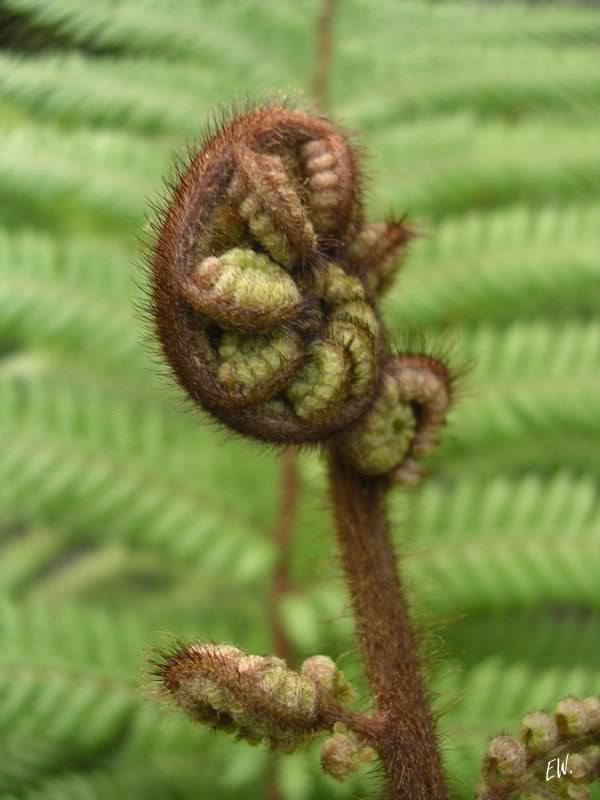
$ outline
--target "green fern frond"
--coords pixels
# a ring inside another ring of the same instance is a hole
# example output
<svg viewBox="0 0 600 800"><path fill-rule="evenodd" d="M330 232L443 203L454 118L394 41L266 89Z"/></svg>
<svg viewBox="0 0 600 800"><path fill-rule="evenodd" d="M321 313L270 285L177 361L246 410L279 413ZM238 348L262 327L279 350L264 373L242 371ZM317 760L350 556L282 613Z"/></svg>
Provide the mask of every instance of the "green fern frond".
<svg viewBox="0 0 600 800"><path fill-rule="evenodd" d="M18 794L19 800L106 800L110 798L127 798L127 800L184 800L196 794L201 783L198 775L185 763L184 759L157 759L153 761L153 769L150 771L140 762L101 769L99 764L94 770L66 771L64 775L49 778L37 787ZM9 796L1 795L2 800L9 800Z"/></svg>
<svg viewBox="0 0 600 800"><path fill-rule="evenodd" d="M549 126L537 119L512 127L494 121L478 122L475 116L464 113L438 118L433 126L428 120L401 124L372 133L369 145L377 155L375 164L382 174L374 213L383 213L390 208L405 208L413 214L424 214L435 219L443 217L499 208L514 204L533 206L560 205L597 199L600 182L600 170L597 165L600 152L595 121L562 122Z"/></svg>
<svg viewBox="0 0 600 800"><path fill-rule="evenodd" d="M144 138L107 131L79 131L67 133L56 129L37 127L17 127L4 133L0 159L0 198L5 198L0 205L0 221L5 225L23 224L24 219L29 227L36 223L62 230L109 229L122 230L125 224L131 232L131 226L142 223L146 198L154 195L166 166L170 146L166 143L161 150L149 145Z"/></svg>
<svg viewBox="0 0 600 800"><path fill-rule="evenodd" d="M52 560L60 555L64 547L64 539L57 531L42 527L35 528L28 531L17 528L6 532L0 532L0 594L6 594L10 592L19 592Z"/></svg>
<svg viewBox="0 0 600 800"><path fill-rule="evenodd" d="M228 443L229 455L222 457L222 436L198 424L197 413L176 406L170 397L168 406L157 390L152 391L149 386L131 387L122 383L119 376L95 375L91 368L64 366L60 359L49 358L40 371L9 376L0 381L0 404L4 412L0 425L10 442L10 436L28 433L56 442L59 447L79 449L93 460L94 455L158 473L177 484L186 492L201 494L203 489L226 507L237 482L256 491L252 498L240 496L236 512L231 512L227 521L235 528L237 517L242 528L244 515L249 519L246 529L249 535L271 520L273 487L261 488L260 481L253 473L256 467L256 454L250 444L241 441ZM261 463L262 469L276 471L275 460L267 455ZM237 455L236 465L231 465L231 452Z"/></svg>
<svg viewBox="0 0 600 800"><path fill-rule="evenodd" d="M45 368L33 374L0 375L1 423L6 449L0 467L3 477L1 485L5 516L61 526L88 539L115 537L137 549L160 552L178 560L201 557L207 569L229 569L240 578L261 576L271 563L272 547L268 534L272 521L275 490L274 481L264 483L264 476L277 467L273 458L264 458L260 474L256 470L256 455L250 444L230 442L225 453L218 437L198 424L193 414L184 414L171 399L169 404L148 386L128 388L128 382L96 375L89 369L61 368L60 361L47 360ZM230 501L231 491L237 491L238 501L233 508ZM52 481L43 472L54 464ZM237 449L237 458L232 464L231 453Z"/></svg>
<svg viewBox="0 0 600 800"><path fill-rule="evenodd" d="M150 134L165 132L178 135L187 134L197 135L203 115L190 113L200 96L205 108L215 106L228 93L230 84L237 76L239 62L227 60L216 81L214 73L207 74L192 63L164 62L149 58L127 59L105 57L102 61L73 54L60 54L32 59L5 55L0 58L0 98L25 110L38 119L56 120L63 125L79 125L83 122L108 127L120 127ZM246 79L256 94L267 93L272 85L266 74L263 59L245 63Z"/></svg>
<svg viewBox="0 0 600 800"><path fill-rule="evenodd" d="M441 629L440 634L447 644L448 650L466 666L471 666L500 652L507 661L517 661L528 664L532 669L546 669L553 667L569 669L582 665L600 671L600 654L597 645L600 615L597 611L580 608L562 608L551 604L546 607L530 610L477 614L471 613Z"/></svg>
<svg viewBox="0 0 600 800"><path fill-rule="evenodd" d="M28 599L45 599L49 602L71 602L75 597L78 601L110 603L112 607L125 607L129 601L162 593L175 582L181 579L181 570L170 568L162 559L130 549L116 542L104 543L74 543L71 537L59 535L57 530L47 532L48 546L38 557L34 559L36 528L32 531L20 531L12 548L0 546L6 582L17 596ZM26 554L32 553L29 562L21 555L22 550Z"/></svg>
<svg viewBox="0 0 600 800"><path fill-rule="evenodd" d="M419 44L399 49L392 55L395 69L383 71L377 76L379 84L391 101L385 104L356 93L356 81L359 66L364 69L364 58L357 64L358 58L346 58L338 84L342 81L348 109L363 130L376 130L399 122L432 115L436 116L467 109L480 117L503 116L511 120L554 112L581 113L600 100L600 91L593 77L594 55L584 49L566 50L559 59L552 48L513 48L509 72L506 63L506 47L483 45L458 48L444 46L435 50L428 39Z"/></svg>
<svg viewBox="0 0 600 800"><path fill-rule="evenodd" d="M411 542L417 546L460 542L468 538L518 536L521 531L535 527L542 531L560 530L565 535L573 535L595 524L600 518L600 507L597 482L590 478L576 478L566 473L559 473L546 481L536 474L517 479L499 475L485 482L473 477L462 478L449 487L431 482L417 491L407 513L402 496L395 498L395 515L410 514Z"/></svg>
<svg viewBox="0 0 600 800"><path fill-rule="evenodd" d="M63 740L74 739L85 751L103 749L123 737L136 706L135 684L101 669L115 657L115 640L112 635L110 621L97 616L95 623L85 615L86 622L69 614L71 625L79 623L79 627L57 629L50 624L50 630L41 628L41 619L48 626L48 613L29 614L27 630L19 631L14 628L23 622L23 615L3 602L0 612L2 623L2 653L0 661L0 730L15 737L35 737L41 730L47 736ZM95 667L92 661L94 635L101 637L95 655ZM64 655L70 651L75 655L74 663L67 661ZM60 642L60 634L69 638L70 642Z"/></svg>
<svg viewBox="0 0 600 800"><path fill-rule="evenodd" d="M202 560L215 569L227 569L231 573L256 578L269 568L272 553L268 542L257 537L249 537L247 525L205 506L200 499L147 469L137 468L126 462L91 454L40 434L14 436L4 450L1 470L4 513L18 519L24 518L61 527L84 538L113 537L124 540L132 547L159 553L176 560Z"/></svg>
<svg viewBox="0 0 600 800"><path fill-rule="evenodd" d="M150 133L163 131L197 133L199 121L188 112L200 94L208 105L216 104L227 92L230 82L237 78L237 67L243 56L236 50L236 61L228 59L219 72L208 80L206 73L185 64L146 58L113 60L106 58L100 61L72 54L53 55L32 60L13 56L3 56L0 60L0 97L13 102L40 118L58 119L63 123L87 122L101 125L120 126ZM517 52L523 63L513 64L513 72L506 76L504 50L483 49L473 52L461 53L456 64L456 53L448 55L453 68L435 69L419 48L403 54L401 75L406 75L405 84L394 82L395 93L402 89L397 99L386 107L367 99L365 108L356 97L355 63L349 58L343 59L340 81L352 81L345 93L353 98L348 110L362 130L378 129L399 121L433 113L444 114L466 107L480 114L530 114L542 110L580 107L600 99L600 89L591 76L595 63L592 55L584 51L567 52L558 62L552 50L530 53ZM262 59L244 63L245 80L256 95L270 91L272 85Z"/></svg>
<svg viewBox="0 0 600 800"><path fill-rule="evenodd" d="M124 251L87 243L83 246L62 244L44 237L25 234L17 237L0 236L0 336L15 343L82 356L104 364L108 368L144 369L139 331L133 313L133 303L138 292L133 285L130 268Z"/></svg>
<svg viewBox="0 0 600 800"><path fill-rule="evenodd" d="M600 210L596 205L570 208L547 208L535 209L520 207L488 214L476 214L445 222L433 229L430 236L416 241L412 246L401 277L387 302L388 317L393 327L400 329L406 325L445 325L458 322L509 321L518 316L530 316L551 312L553 316L571 311L593 313L598 299L597 289L600 267L597 245L597 232L600 225Z"/></svg>
<svg viewBox="0 0 600 800"><path fill-rule="evenodd" d="M515 483L498 478L486 485L466 481L458 484L452 492L435 487L427 489L418 500L414 530L414 548L407 561L407 571L421 601L429 610L450 615L478 609L527 608L549 602L597 607L596 575L600 565L600 511L597 504L595 487L588 481L574 481L564 474L547 483L534 476Z"/></svg>
<svg viewBox="0 0 600 800"><path fill-rule="evenodd" d="M452 436L447 436L444 451L440 456L451 459L455 453L459 455L474 449L487 451L497 443L518 442L523 446L528 442L560 431L562 435L596 436L600 431L600 408L595 401L600 395L600 377L588 374L551 379L523 380L516 385L490 387L482 390L476 399L465 403L455 411L452 420L454 427Z"/></svg>
<svg viewBox="0 0 600 800"><path fill-rule="evenodd" d="M529 323L517 322L505 328L491 325L481 325L468 331L461 338L461 357L473 365L471 386L474 394L486 392L493 386L497 388L525 384L531 381L578 380L595 374L600 366L600 324L595 320L565 320L558 324L547 321Z"/></svg>
<svg viewBox="0 0 600 800"><path fill-rule="evenodd" d="M206 63L225 64L230 56L230 50L220 45L220 34L223 23L232 18L231 11L219 25L208 12L212 5L204 3L205 9L181 0L175 4L144 2L142 11L139 3L120 2L116 5L105 0L100 0L92 7L81 0L61 0L60 6L36 0L2 0L1 8L26 16L37 25L58 32L69 41L98 50L122 51L168 55L179 58L193 56ZM251 41L230 31L232 52L243 53L248 63L259 63L265 60L265 54L252 46Z"/></svg>
<svg viewBox="0 0 600 800"><path fill-rule="evenodd" d="M549 477L558 470L567 469L582 475L599 476L598 451L596 440L585 433L563 433L559 431L545 434L543 438L535 437L530 438L498 440L494 446L494 461L490 462L489 453L484 449L455 448L450 456L445 455L443 460L431 465L432 471L441 479L449 479L468 474L476 474L483 478L490 478L499 473L511 473L517 476L523 476L534 470L541 476Z"/></svg>
<svg viewBox="0 0 600 800"><path fill-rule="evenodd" d="M26 791L31 791L48 777L69 769L75 769L79 766L85 767L90 760L90 754L78 750L74 742L72 747L65 747L65 743L59 739L39 737L26 739L19 737L10 736L5 738L0 748L0 798L13 792L19 795Z"/></svg>
<svg viewBox="0 0 600 800"><path fill-rule="evenodd" d="M120 302L125 308L132 292L137 293L136 282L141 278L133 263L137 254L132 240L129 247L119 239L115 240L97 236L87 238L79 236L59 237L50 236L37 229L20 228L16 231L12 229L0 228L0 276L21 276L50 283L60 283L68 293L82 289L111 303Z"/></svg>
<svg viewBox="0 0 600 800"><path fill-rule="evenodd" d="M457 52L456 37L460 36L461 48L489 46L502 46L512 49L526 50L560 44L564 47L594 43L599 32L598 16L593 8L584 6L570 7L559 4L548 5L540 15L537 8L521 3L488 8L461 2L449 2L432 6L414 0L404 3L400 9L392 0L384 0L366 17L360 16L363 9L362 0L349 0L347 14L341 18L347 22L341 30L341 35L352 41L360 31L361 41L376 41L390 46L397 42L397 32L390 25L391 13L402 28L408 47L391 50L387 56L392 60L399 58L398 53L413 46L416 50L435 50L441 45ZM366 64L378 61L378 54L369 46L360 49Z"/></svg>
<svg viewBox="0 0 600 800"><path fill-rule="evenodd" d="M133 547L162 553L177 560L202 559L207 569L226 569L239 576L256 577L270 567L272 552L271 543L262 533L256 513L258 496L241 498L236 510L219 498L221 484L219 461L228 473L228 491L235 482L235 475L245 483L254 467L242 443L237 472L217 454L219 443L189 417L167 411L159 405L146 402L140 410L139 400L119 396L117 383L111 393L87 381L78 386L66 382L66 375L49 375L33 380L0 381L0 400L5 448L0 467L4 516L58 526L88 538L115 537ZM262 489L265 511L268 507L270 489ZM216 453L212 464L208 452Z"/></svg>
<svg viewBox="0 0 600 800"><path fill-rule="evenodd" d="M58 30L70 41L93 47L168 54L175 57L192 54L203 60L213 58L220 64L224 56L215 49L214 36L223 28L235 27L236 20L244 20L243 8L225 6L223 11L208 3L194 3L187 0L144 2L142 15L139 3L121 2L116 6L104 0L95 4L93 12L83 0L63 0L59 9L40 0L2 0L2 8L25 15L38 25ZM447 41L448 26L454 31L458 30L465 45L477 42L520 45L553 42L558 37L566 43L580 39L591 40L598 29L597 17L589 10L551 9L541 17L525 6L517 6L491 14L483 14L460 3L448 3L442 8L431 9L414 2L407 3L400 9L388 0L364 21L356 3L348 3L347 18L356 24L360 21L363 33L369 32L379 40L390 41L389 19L392 12L405 33L408 44L421 41L425 27L432 42ZM277 20L281 19L282 29L286 36L294 26L301 26L307 16L286 8L286 13L278 13L278 3L267 3L265 9L252 6L251 11L258 16L257 25L259 31L268 25L271 8ZM262 54L252 51L252 46L245 37L236 42L251 60L259 60ZM209 24L205 23L208 10L212 12Z"/></svg>

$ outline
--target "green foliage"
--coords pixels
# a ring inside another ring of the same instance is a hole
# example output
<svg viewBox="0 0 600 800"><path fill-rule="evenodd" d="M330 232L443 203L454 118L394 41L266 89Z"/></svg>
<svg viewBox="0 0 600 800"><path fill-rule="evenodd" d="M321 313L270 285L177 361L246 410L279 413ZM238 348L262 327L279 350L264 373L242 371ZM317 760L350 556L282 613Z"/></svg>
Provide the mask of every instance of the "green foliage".
<svg viewBox="0 0 600 800"><path fill-rule="evenodd" d="M270 652L270 578L276 555L272 539L279 500L277 455L215 430L184 402L159 363L144 312L146 289L138 241L149 233L144 219L175 153L184 153L220 105L273 92L307 95L312 69L318 0L96 0L0 0L0 443L0 800L260 798L271 767L267 751L208 734L149 700L143 668L146 644L159 644L168 633L234 644L256 654ZM334 112L363 138L373 156L367 165L371 218L408 210L423 231L385 303L393 337L425 332L469 366L443 445L430 462L431 479L419 490L393 496L391 508L414 607L422 620L438 707L450 706L440 722L456 799L471 797L485 740L502 729L514 729L525 711L550 706L567 694L599 693L600 476L597 453L600 430L600 327L596 315L600 269L600 86L597 73L600 11L591 6L403 2L340 1L330 99ZM322 466L314 452L301 457L301 502L294 542L292 587L280 612L298 662L317 651L330 654L359 688L363 677L351 642L352 626L333 547ZM314 747L276 765L284 800L357 796L367 781L339 785L321 775Z"/></svg>

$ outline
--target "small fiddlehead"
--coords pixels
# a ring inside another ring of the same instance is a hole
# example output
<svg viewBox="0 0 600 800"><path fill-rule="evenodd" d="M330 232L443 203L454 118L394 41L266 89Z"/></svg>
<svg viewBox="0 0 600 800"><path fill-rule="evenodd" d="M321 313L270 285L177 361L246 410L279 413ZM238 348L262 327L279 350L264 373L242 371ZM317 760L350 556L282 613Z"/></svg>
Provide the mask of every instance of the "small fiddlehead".
<svg viewBox="0 0 600 800"><path fill-rule="evenodd" d="M560 701L551 714L540 711L529 713L522 719L520 738L504 735L497 736L489 743L483 758L481 781L475 793L478 800L590 800L587 785L600 779L600 697L591 697L581 700L574 697L567 697Z"/></svg>
<svg viewBox="0 0 600 800"><path fill-rule="evenodd" d="M253 744L264 742L272 749L290 754L323 731L336 731L342 726L357 754L362 753L366 745L350 731L350 727L357 726L361 737L370 729L361 716L345 708L344 702L355 697L354 690L332 660L325 656L313 656L305 660L299 672L292 670L279 657L251 655L233 646L208 643L176 643L171 648L159 650L152 663L152 670L158 681L158 689L196 721ZM351 771L353 761L345 765Z"/></svg>
<svg viewBox="0 0 600 800"><path fill-rule="evenodd" d="M178 179L166 208L151 255L152 311L164 354L185 391L199 405L230 428L260 440L280 444L331 443L364 474L393 473L400 480L414 480L414 458L430 449L445 418L450 392L449 374L441 361L418 355L393 355L375 302L389 284L412 231L403 223L365 224L361 200L362 181L357 151L343 133L323 116L278 105L265 105L229 119L208 137Z"/></svg>

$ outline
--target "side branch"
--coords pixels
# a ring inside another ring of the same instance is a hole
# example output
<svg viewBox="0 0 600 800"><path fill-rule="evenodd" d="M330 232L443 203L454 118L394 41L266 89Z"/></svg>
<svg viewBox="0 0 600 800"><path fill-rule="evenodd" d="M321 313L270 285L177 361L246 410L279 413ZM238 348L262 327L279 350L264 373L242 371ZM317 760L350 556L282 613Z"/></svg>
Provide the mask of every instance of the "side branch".
<svg viewBox="0 0 600 800"><path fill-rule="evenodd" d="M342 563L350 593L368 678L371 684L377 713L383 721L373 745L379 754L387 778L388 800L448 800L448 791L440 760L433 719L421 670L416 639L397 569L396 559L387 524L385 506L386 478L365 478L333 453L330 458L331 491Z"/></svg>

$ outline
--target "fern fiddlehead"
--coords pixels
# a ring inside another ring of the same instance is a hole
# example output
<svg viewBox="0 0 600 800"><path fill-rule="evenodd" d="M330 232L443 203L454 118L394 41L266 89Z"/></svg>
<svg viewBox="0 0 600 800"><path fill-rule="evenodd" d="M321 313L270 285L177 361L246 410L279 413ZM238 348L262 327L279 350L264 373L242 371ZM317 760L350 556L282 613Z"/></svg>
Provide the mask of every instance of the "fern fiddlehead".
<svg viewBox="0 0 600 800"><path fill-rule="evenodd" d="M502 734L491 740L483 758L482 779L477 789L476 800L558 800L563 797L569 800L590 800L587 785L600 777L600 698L594 696L582 699L567 697L557 703L552 714L540 711L529 713L522 720L520 738Z"/></svg>
<svg viewBox="0 0 600 800"><path fill-rule="evenodd" d="M361 181L357 155L347 139L325 118L275 105L261 107L228 121L210 137L179 179L160 228L152 259L153 313L165 356L186 391L203 408L231 428L258 439L282 444L319 442L333 439L356 467L368 474L388 473L396 466L400 477L411 475L411 457L430 449L448 408L450 379L444 366L430 357L392 356L375 303L378 291L388 286L411 232L404 223L364 224L361 203Z"/></svg>
<svg viewBox="0 0 600 800"><path fill-rule="evenodd" d="M335 779L344 779L377 752L383 764L391 800L448 800L433 721L422 679L417 644L401 588L385 513L385 495L392 483L412 483L420 476L416 460L435 446L451 399L451 378L445 363L426 353L393 353L377 305L378 296L390 285L412 230L402 221L379 224L364 223L359 157L346 135L324 117L271 103L227 120L209 136L176 182L158 229L150 261L153 317L163 353L182 387L196 404L229 428L255 439L282 445L319 443L328 449L332 500L341 553L375 704L374 715L351 713L337 697L320 705L323 687L316 681L288 670L283 662L206 644L184 645L158 662L160 686L196 720L234 730L245 740L265 740L279 749L292 749L317 732L330 730L321 764Z"/></svg>

